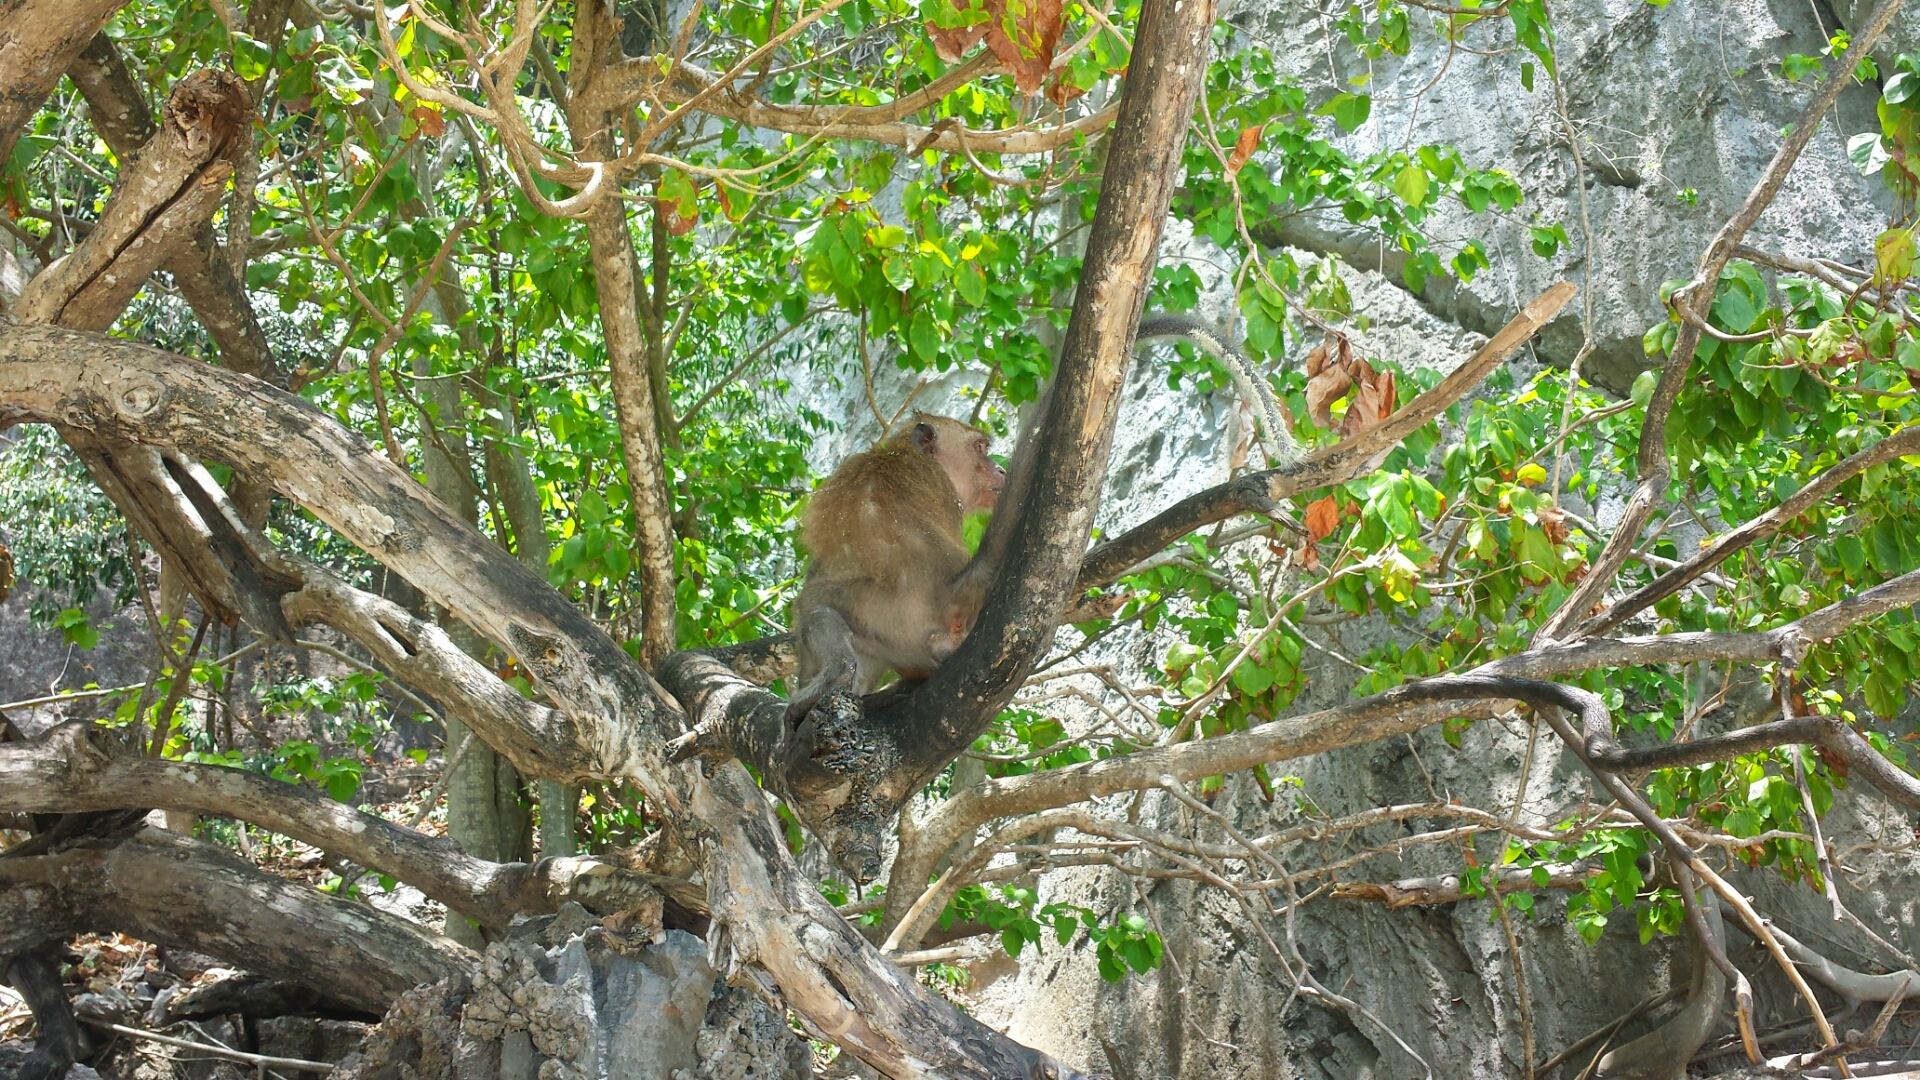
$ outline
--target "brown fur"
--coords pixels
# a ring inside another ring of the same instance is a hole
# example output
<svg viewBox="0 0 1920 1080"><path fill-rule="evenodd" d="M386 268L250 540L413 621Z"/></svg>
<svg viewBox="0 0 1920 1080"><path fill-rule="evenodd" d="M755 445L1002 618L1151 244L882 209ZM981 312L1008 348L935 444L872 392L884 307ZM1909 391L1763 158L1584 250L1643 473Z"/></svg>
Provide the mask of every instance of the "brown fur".
<svg viewBox="0 0 1920 1080"><path fill-rule="evenodd" d="M841 689L868 694L889 671L922 678L956 650L977 613L978 602L960 597L954 587L970 560L963 539L963 518L968 510L991 509L1006 477L985 453L986 435L949 418L920 414L910 427L878 448L849 458L816 492L802 519L802 537L811 555L805 584L791 611L800 659L789 714L797 717L826 694Z"/></svg>

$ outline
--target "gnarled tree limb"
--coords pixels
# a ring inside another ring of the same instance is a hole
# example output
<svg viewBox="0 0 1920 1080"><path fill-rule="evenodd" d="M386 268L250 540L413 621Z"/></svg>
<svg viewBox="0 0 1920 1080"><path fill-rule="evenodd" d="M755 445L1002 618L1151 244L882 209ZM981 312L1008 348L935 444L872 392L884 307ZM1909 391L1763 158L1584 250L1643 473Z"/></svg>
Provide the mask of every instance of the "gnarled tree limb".
<svg viewBox="0 0 1920 1080"><path fill-rule="evenodd" d="M452 840L423 834L328 798L314 789L288 784L245 770L155 759L116 751L104 730L86 721L63 725L31 743L0 744L0 808L41 813L157 807L249 821L413 885L459 914L494 928L504 928L516 914L548 914L570 900L604 914L655 903L653 880L588 858L552 858L533 863L495 863L465 855ZM681 899L704 906L704 897L689 885L659 880Z"/></svg>
<svg viewBox="0 0 1920 1080"><path fill-rule="evenodd" d="M154 943L207 953L269 976L297 981L336 999L378 1013L408 988L474 969L475 954L404 919L267 874L213 846L150 827L125 840L84 840L49 854L0 859L0 954L16 953L83 932L120 930Z"/></svg>

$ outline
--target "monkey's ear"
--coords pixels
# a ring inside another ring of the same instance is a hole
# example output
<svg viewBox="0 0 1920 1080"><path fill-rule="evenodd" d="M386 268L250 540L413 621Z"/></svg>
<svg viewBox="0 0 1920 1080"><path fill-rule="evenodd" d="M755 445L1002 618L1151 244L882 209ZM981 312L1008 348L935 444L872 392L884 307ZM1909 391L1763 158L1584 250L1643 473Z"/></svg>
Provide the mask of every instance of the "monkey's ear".
<svg viewBox="0 0 1920 1080"><path fill-rule="evenodd" d="M915 425L912 432L912 437L914 445L923 452L930 454L934 452L937 436L936 431L931 423L921 422Z"/></svg>

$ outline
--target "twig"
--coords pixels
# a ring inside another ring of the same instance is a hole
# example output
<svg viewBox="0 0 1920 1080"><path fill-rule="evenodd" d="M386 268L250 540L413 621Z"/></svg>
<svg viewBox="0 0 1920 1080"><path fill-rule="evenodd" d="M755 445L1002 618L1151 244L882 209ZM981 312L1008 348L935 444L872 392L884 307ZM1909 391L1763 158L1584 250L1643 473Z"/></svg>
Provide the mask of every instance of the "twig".
<svg viewBox="0 0 1920 1080"><path fill-rule="evenodd" d="M242 1061L264 1068L269 1067L319 1073L331 1073L337 1066L333 1063L255 1054L164 1035L136 1028L81 1017L82 1022L127 1037L146 1040L180 1048L195 1050L232 1060Z"/></svg>

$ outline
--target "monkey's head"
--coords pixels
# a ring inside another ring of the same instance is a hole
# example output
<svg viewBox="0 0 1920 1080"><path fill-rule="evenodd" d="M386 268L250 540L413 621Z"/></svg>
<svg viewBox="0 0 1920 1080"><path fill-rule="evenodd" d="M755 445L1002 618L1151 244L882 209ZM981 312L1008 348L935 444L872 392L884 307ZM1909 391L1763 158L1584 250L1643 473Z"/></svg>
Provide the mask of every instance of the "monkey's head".
<svg viewBox="0 0 1920 1080"><path fill-rule="evenodd" d="M988 456L988 435L975 428L946 417L922 413L916 414L914 424L902 437L909 444L932 457L946 473L965 512L992 510L1006 481L1006 471Z"/></svg>

